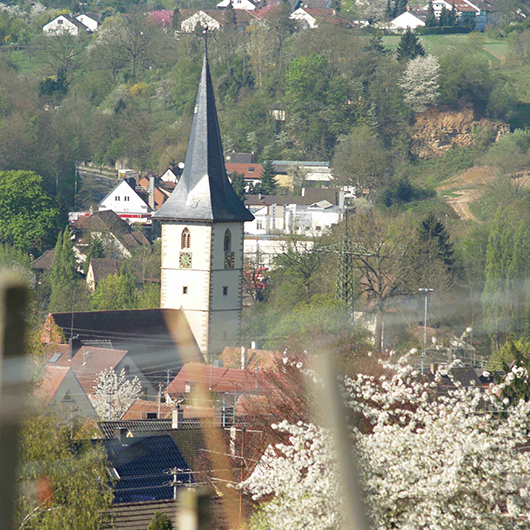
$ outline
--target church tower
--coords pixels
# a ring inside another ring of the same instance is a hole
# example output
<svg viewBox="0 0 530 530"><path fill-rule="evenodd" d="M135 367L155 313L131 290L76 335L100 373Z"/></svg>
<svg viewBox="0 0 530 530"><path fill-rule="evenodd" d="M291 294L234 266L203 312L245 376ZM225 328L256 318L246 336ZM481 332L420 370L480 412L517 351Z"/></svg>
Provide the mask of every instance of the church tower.
<svg viewBox="0 0 530 530"><path fill-rule="evenodd" d="M211 77L207 58L205 54L183 173L176 187L167 201L153 217L162 225L161 308L183 309L200 349L205 356L220 353L226 345L237 344L241 325L244 222L254 218L236 195L227 177Z"/></svg>

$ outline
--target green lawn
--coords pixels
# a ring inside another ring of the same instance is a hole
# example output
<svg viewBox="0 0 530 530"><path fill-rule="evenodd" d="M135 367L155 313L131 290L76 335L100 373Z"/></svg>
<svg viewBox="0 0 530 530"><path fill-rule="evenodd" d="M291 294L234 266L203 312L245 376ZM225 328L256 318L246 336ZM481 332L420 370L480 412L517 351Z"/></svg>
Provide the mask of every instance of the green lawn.
<svg viewBox="0 0 530 530"><path fill-rule="evenodd" d="M0 47L0 52L17 70L19 72L26 75L30 74L34 74L36 69L40 66L39 61L26 50L22 49L16 50L12 50L6 46L4 47Z"/></svg>
<svg viewBox="0 0 530 530"><path fill-rule="evenodd" d="M465 44L469 36L466 34L456 34L454 35L430 35L420 36L420 39L428 53L435 54L440 53L449 46ZM508 55L508 46L506 42L501 40L493 39L484 36L481 43L482 47L482 54L486 60L491 60L493 65L500 65L500 57ZM397 48L401 36L397 35L383 36L383 43L388 47L392 49Z"/></svg>

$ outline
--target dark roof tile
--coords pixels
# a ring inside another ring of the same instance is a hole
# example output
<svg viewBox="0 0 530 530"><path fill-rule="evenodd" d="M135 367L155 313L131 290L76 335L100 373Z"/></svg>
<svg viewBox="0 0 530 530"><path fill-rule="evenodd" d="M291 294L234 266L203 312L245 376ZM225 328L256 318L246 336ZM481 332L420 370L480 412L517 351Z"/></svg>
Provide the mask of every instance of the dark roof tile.
<svg viewBox="0 0 530 530"><path fill-rule="evenodd" d="M168 470L175 468L185 470L189 467L172 438L167 435L133 438L126 438L122 441L117 438L109 438L94 442L103 444L107 453L110 465L115 469L119 478L114 484L115 503L150 501L173 498L173 487L168 484L171 479ZM194 482L193 476L189 473L177 473L177 480L183 483Z"/></svg>
<svg viewBox="0 0 530 530"><path fill-rule="evenodd" d="M154 214L153 218L168 220L191 220L237 222L251 221L254 217L245 207L234 191L226 175L225 165L212 82L207 57L205 56L186 155L183 173L173 193L161 208Z"/></svg>

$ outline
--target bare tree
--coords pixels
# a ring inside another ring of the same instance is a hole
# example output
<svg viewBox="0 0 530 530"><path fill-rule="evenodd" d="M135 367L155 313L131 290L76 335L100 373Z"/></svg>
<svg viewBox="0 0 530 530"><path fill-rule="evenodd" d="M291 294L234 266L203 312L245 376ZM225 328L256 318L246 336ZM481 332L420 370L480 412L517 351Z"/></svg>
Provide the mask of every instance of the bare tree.
<svg viewBox="0 0 530 530"><path fill-rule="evenodd" d="M403 296L416 295L419 288L427 286L441 292L451 288L451 275L439 254L434 242L422 241L417 231L407 219L398 221L385 219L370 210L366 213L359 213L351 220L352 248L352 256L353 264L360 276L360 287L367 299L373 306L375 313L375 344L380 349L382 342L382 333L384 316L389 307L401 300Z"/></svg>
<svg viewBox="0 0 530 530"><path fill-rule="evenodd" d="M64 32L54 35L44 35L35 40L35 48L40 60L49 67L52 73L62 78L66 88L71 83L75 74L82 68L81 58L88 41L86 36L75 36Z"/></svg>

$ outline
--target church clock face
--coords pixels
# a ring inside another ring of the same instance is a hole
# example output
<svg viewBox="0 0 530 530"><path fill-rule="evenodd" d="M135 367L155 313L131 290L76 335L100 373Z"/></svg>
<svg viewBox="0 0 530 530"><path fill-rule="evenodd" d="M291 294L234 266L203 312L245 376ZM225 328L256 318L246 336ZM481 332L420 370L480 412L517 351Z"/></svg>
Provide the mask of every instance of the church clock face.
<svg viewBox="0 0 530 530"><path fill-rule="evenodd" d="M184 269L191 268L192 264L192 257L191 253L187 252L180 252L179 259L179 267Z"/></svg>
<svg viewBox="0 0 530 530"><path fill-rule="evenodd" d="M234 252L225 252L225 258L224 265L226 269L230 269L234 268Z"/></svg>

